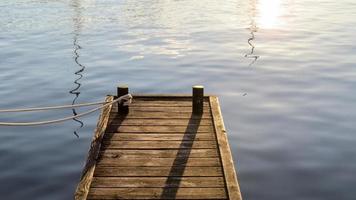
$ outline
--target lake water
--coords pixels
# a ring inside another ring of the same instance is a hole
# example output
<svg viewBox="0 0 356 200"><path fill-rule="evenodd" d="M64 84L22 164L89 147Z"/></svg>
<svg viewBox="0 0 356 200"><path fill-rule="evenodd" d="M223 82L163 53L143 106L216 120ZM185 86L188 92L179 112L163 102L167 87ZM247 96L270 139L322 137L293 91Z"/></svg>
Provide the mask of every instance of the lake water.
<svg viewBox="0 0 356 200"><path fill-rule="evenodd" d="M203 84L208 92L219 96L244 200L354 200L356 195L356 94L354 89L356 85L356 2L352 0L225 0L99 0L0 0L0 109L10 108L68 104L103 100L106 94L114 94L117 83L128 83L132 92L140 93L190 93L192 85ZM0 127L0 199L12 200L17 199L61 200L72 199L87 153L99 113L97 113L77 121L69 121L62 124L33 127ZM0 114L0 121L33 121L73 115L73 110L25 114Z"/></svg>

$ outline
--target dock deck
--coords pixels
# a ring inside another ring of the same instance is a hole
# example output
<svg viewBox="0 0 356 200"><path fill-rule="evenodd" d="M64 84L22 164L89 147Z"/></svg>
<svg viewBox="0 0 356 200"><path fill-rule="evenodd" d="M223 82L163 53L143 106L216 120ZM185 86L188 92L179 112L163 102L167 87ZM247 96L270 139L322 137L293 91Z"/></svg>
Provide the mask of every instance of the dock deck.
<svg viewBox="0 0 356 200"><path fill-rule="evenodd" d="M213 96L204 96L202 106L203 112L197 114L192 112L192 96L136 95L129 107L129 112L121 111L116 104L107 107L102 111L81 180L76 190L75 199L182 199L226 199L241 200L241 196L217 97ZM109 95L105 101L111 102L114 97Z"/></svg>

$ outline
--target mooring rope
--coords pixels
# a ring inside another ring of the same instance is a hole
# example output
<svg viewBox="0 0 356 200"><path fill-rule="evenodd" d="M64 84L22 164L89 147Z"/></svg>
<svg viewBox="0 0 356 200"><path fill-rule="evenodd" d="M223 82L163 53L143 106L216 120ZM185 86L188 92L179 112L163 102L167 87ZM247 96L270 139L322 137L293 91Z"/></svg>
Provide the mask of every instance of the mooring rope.
<svg viewBox="0 0 356 200"><path fill-rule="evenodd" d="M0 126L29 126L44 125L63 122L69 120L85 116L103 108L115 103L123 101L123 105L127 106L131 103L132 99L132 95L131 94L127 94L127 95L122 96L110 102L101 102L100 104L104 104L104 105L76 115L62 118L58 119L44 121L28 122L0 122ZM47 110L54 109L67 108L80 107L92 105L98 105L99 103L95 102L96 103L91 103L79 104L68 106L70 105L60 106L47 107L39 108L34 108L22 109L13 109L9 112L15 112L14 110L17 112L20 112L20 110L26 110L23 112L32 111Z"/></svg>
<svg viewBox="0 0 356 200"><path fill-rule="evenodd" d="M105 104L107 102L95 102L91 103L85 103L70 105L55 106L45 107L28 108L14 109L8 109L0 110L0 113L7 112L28 112L41 111L50 110L61 109L70 108L85 107L89 106Z"/></svg>

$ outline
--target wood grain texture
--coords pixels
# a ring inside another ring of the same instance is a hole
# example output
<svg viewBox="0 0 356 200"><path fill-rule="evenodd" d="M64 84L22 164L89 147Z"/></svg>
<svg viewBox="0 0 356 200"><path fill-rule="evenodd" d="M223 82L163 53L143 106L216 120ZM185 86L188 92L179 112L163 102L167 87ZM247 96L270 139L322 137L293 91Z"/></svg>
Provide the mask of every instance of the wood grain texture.
<svg viewBox="0 0 356 200"><path fill-rule="evenodd" d="M182 94L133 94L133 97L138 101L153 101L157 100L162 101L162 100L167 101L185 101L192 102L192 95ZM209 102L209 97L211 96L205 95L204 96L204 102Z"/></svg>
<svg viewBox="0 0 356 200"><path fill-rule="evenodd" d="M203 148L207 149L212 148L216 148L216 142L214 141L153 141L155 142L149 141L111 141L105 140L101 143L103 144L103 148L108 149L196 149Z"/></svg>
<svg viewBox="0 0 356 200"><path fill-rule="evenodd" d="M74 196L75 200L85 200L87 197L92 179L95 170L96 164L96 160L98 157L101 146L101 142L106 129L109 118L112 105L107 106L103 108L103 109L100 115L91 145L86 163L82 173L81 179L76 189L75 195ZM105 100L105 102L109 102L113 101L113 96L108 96Z"/></svg>
<svg viewBox="0 0 356 200"><path fill-rule="evenodd" d="M162 194L165 188L91 188L88 199L173 199L168 195L163 197ZM176 195L174 199L213 199L223 200L227 198L225 188L179 188ZM170 190L175 191L175 187Z"/></svg>
<svg viewBox="0 0 356 200"><path fill-rule="evenodd" d="M168 107L166 106L175 107L191 107L192 105L192 101L188 101L173 99L172 100L166 99L167 100L161 99L150 99L150 98L146 100L142 99L133 99L132 104L129 106L132 107L143 107L141 106L148 107ZM210 106L208 100L203 101L203 105L204 107L208 107Z"/></svg>
<svg viewBox="0 0 356 200"><path fill-rule="evenodd" d="M189 106L185 106L177 107L166 105L163 105L159 106L131 106L130 109L131 111L140 112L161 112L178 113L182 112L185 113L190 113L192 112L192 108ZM209 112L210 111L210 107L209 106L205 106L204 109L205 112ZM115 109L116 107L113 108L112 113L118 112Z"/></svg>
<svg viewBox="0 0 356 200"><path fill-rule="evenodd" d="M213 158L218 157L217 149L175 149L153 150L137 150L139 149L130 150L124 149L126 150L119 150L107 149L105 150L100 152L99 158L124 158L122 157L128 158L148 158L146 157L153 158L175 158L180 157L201 158Z"/></svg>
<svg viewBox="0 0 356 200"><path fill-rule="evenodd" d="M170 125L156 126L147 125L139 126L134 126L122 125L118 127L114 126L109 126L106 132L116 132L137 133L167 133L174 132L179 133L177 132L186 133L194 133L192 134L204 132L205 133L212 133L214 130L212 126L191 125L185 126Z"/></svg>
<svg viewBox="0 0 356 200"><path fill-rule="evenodd" d="M127 115L118 109L116 103L108 110L103 110L99 120L82 179L78 187L76 194L76 199L217 199L221 200L228 199L241 200L241 195L239 190L225 131L217 99L205 96L203 100L203 113L192 113L192 97L189 96L135 95Z"/></svg>
<svg viewBox="0 0 356 200"><path fill-rule="evenodd" d="M94 176L99 177L164 177L166 178L170 176L177 177L177 176L182 177L221 177L223 176L221 167L183 167L180 169L177 168L177 171L171 172L171 167L153 166L155 167L98 167L96 168ZM183 174L178 172L183 171Z"/></svg>
<svg viewBox="0 0 356 200"><path fill-rule="evenodd" d="M224 125L219 103L218 98L214 96L210 97L210 101L212 112L218 145L221 156L222 166L223 164L223 170L226 182L226 185L228 193L229 199L234 200L241 200L242 198L239 186L237 181L237 177L232 158L232 156L227 137L226 130Z"/></svg>
<svg viewBox="0 0 356 200"><path fill-rule="evenodd" d="M111 167L115 166L126 167L130 166L137 167L151 167L156 166L158 167L163 166L167 167L178 166L184 167L187 166L210 167L216 167L221 166L221 164L219 158L189 158L187 159L183 157L184 158L148 158L150 157L144 158L123 158L117 157L119 158L102 158L97 164L97 166L111 166Z"/></svg>
<svg viewBox="0 0 356 200"><path fill-rule="evenodd" d="M125 119L133 118L136 119L154 119L158 120L163 119L202 119L200 118L207 119L211 119L211 117L210 113L203 113L203 115L201 116L197 116L193 115L190 113L186 113L182 112L178 113L156 112L147 112L131 111L131 109L127 116L125 116ZM110 116L110 120L116 119L115 120L119 119L123 117L122 115L117 115L113 114Z"/></svg>
<svg viewBox="0 0 356 200"><path fill-rule="evenodd" d="M176 104L174 103L181 104L187 104L192 105L192 97L184 98L179 98L181 97L176 98L172 97L171 98L161 97L152 98L150 97L144 98L146 97L142 97L140 98L134 98L133 101L135 104L138 103L145 103L156 102L168 104ZM204 97L203 102L209 105L209 99L208 97Z"/></svg>
<svg viewBox="0 0 356 200"><path fill-rule="evenodd" d="M107 133L105 135L104 140L109 141L162 141L204 141L208 140L208 141L212 140L215 141L215 135L212 133L187 134L175 133L177 132L169 133L129 133L123 132L125 133L111 133L113 134Z"/></svg>
<svg viewBox="0 0 356 200"><path fill-rule="evenodd" d="M161 188L168 187L193 188L216 187L222 188L225 186L223 177L170 177L175 181L167 182L167 177L94 177L92 182L91 187L96 187L101 188L106 187L111 188L115 187L116 188Z"/></svg>
<svg viewBox="0 0 356 200"><path fill-rule="evenodd" d="M143 119L128 118L124 118L122 119L114 119L116 120L111 119L109 123L109 125L115 126L120 125L133 125L138 126L147 125L156 126L169 125L186 126L188 125L188 121L191 125L197 124L199 122L200 125L206 125L210 126L212 125L212 121L211 119L207 119L193 120L187 118L185 119L178 119L176 118L172 119L166 118L168 119L158 119L160 120L154 119L149 119L151 118Z"/></svg>

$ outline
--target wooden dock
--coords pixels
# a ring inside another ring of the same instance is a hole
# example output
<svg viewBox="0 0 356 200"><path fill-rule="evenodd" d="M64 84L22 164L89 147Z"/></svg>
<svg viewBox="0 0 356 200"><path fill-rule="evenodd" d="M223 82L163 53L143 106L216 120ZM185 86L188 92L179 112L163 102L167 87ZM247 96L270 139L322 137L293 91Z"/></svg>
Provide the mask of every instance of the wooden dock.
<svg viewBox="0 0 356 200"><path fill-rule="evenodd" d="M134 95L132 103L128 107L121 104L116 104L105 107L102 111L84 170L75 194L75 200L94 199L220 199L242 200L241 195L223 122L217 97L213 96L204 96L203 87L193 87L193 96L165 95ZM118 97L128 93L128 87L122 86L118 88ZM109 95L105 100L111 102L115 97Z"/></svg>

